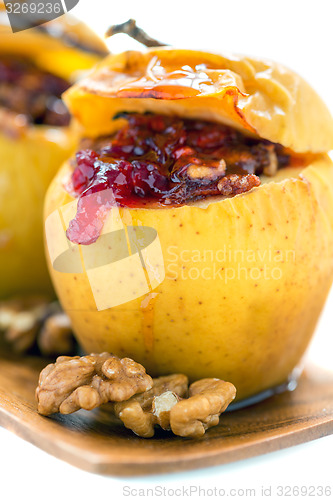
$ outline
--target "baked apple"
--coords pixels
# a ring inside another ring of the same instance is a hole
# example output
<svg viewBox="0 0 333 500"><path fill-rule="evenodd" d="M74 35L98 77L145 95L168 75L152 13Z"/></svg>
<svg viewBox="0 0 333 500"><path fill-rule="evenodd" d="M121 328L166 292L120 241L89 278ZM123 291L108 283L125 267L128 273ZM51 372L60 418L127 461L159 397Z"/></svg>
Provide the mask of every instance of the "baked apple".
<svg viewBox="0 0 333 500"><path fill-rule="evenodd" d="M13 293L30 292L48 292L52 290L44 255L42 233L42 210L45 191L62 162L70 155L75 146L75 132L69 128L69 113L61 98L61 94L74 82L80 71L90 69L106 52L104 45L87 27L70 17L63 16L60 20L53 21L43 26L13 34L8 24L6 12L0 12L0 276L0 297L5 297Z"/></svg>
<svg viewBox="0 0 333 500"><path fill-rule="evenodd" d="M142 363L153 376L182 371L193 380L205 377L219 377L236 385L238 399L244 399L287 382L298 365L309 342L332 281L333 263L333 165L326 153L333 147L333 120L324 103L301 77L277 63L238 56L229 57L197 51L160 48L141 52L133 51L107 57L90 76L65 92L65 101L82 128L82 141L78 153L62 167L48 190L45 207L45 236L50 273L62 305L70 317L78 340L87 352L111 351L119 356L129 356Z"/></svg>

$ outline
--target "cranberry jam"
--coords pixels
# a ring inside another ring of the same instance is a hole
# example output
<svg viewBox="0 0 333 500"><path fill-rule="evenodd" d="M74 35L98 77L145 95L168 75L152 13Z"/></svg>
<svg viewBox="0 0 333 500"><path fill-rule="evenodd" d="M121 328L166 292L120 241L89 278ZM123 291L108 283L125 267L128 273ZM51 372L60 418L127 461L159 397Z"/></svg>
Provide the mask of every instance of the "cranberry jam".
<svg viewBox="0 0 333 500"><path fill-rule="evenodd" d="M65 126L69 124L70 116L64 104L61 99L61 95L70 85L67 81L50 73L44 71L38 68L31 62L17 58L2 56L0 59L0 105L16 113L25 115L30 123L37 124L43 124L53 126Z"/></svg>
<svg viewBox="0 0 333 500"><path fill-rule="evenodd" d="M90 149L81 150L77 154L69 189L73 195L79 198L77 215L71 222L67 231L68 238L74 243L89 244L98 239L108 207L116 205L135 208L148 206L162 207L177 206L209 196L231 196L245 192L260 184L259 174L273 175L277 169L289 165L289 156L281 146L264 140L249 138L232 128L219 124L195 120L184 120L180 118L150 114L121 114L127 121L127 125L110 138L101 138L92 143Z"/></svg>

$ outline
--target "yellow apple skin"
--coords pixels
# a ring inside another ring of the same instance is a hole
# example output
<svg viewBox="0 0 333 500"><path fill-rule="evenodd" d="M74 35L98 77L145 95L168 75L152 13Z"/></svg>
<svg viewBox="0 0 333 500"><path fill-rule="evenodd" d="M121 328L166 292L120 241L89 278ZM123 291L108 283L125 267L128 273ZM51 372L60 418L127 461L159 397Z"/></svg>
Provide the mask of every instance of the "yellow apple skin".
<svg viewBox="0 0 333 500"><path fill-rule="evenodd" d="M13 294L29 292L53 293L45 258L43 246L43 203L46 190L59 167L71 153L74 147L74 134L70 133L68 127L54 129L47 127L30 127L24 136L12 139L4 134L0 134L0 284L0 298Z"/></svg>
<svg viewBox="0 0 333 500"><path fill-rule="evenodd" d="M332 281L333 269L333 165L329 157L323 156L304 169L282 169L273 182L265 183L247 193L232 198L175 208L155 209L121 209L123 224L151 226L157 230L163 253L166 276L163 282L149 295L103 311L97 311L86 273L61 273L54 270L49 262L51 276L62 305L71 318L77 339L87 352L111 351L120 356L129 356L144 364L148 372L157 376L181 371L193 380L205 377L216 377L230 381L236 386L239 400L285 382L300 361L309 342ZM68 163L57 175L48 192L44 217L73 200L62 188L62 180L69 170ZM116 283L109 294L117 294Z"/></svg>
<svg viewBox="0 0 333 500"><path fill-rule="evenodd" d="M72 153L77 143L77 126L63 127L52 127L40 125L29 125L22 128L19 135L14 137L2 129L0 133L0 299L16 294L29 293L36 293L54 294L45 259L43 245L43 203L47 187L61 165ZM31 29L13 34L9 25L7 15L0 10L0 53L29 60L43 70L48 71L69 81L77 80L79 72L88 70L107 53L104 43L82 23L69 16L63 16L58 20L48 23L48 27L54 27L54 37L37 29ZM68 34L78 42L85 45L85 49L70 44L66 38Z"/></svg>

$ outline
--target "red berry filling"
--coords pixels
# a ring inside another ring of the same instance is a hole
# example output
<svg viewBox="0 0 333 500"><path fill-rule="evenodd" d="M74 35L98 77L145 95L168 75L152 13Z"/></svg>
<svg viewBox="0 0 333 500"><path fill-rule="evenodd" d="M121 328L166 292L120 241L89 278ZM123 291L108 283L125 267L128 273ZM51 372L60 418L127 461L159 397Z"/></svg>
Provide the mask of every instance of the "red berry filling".
<svg viewBox="0 0 333 500"><path fill-rule="evenodd" d="M184 120L180 118L149 114L123 114L129 123L112 137L97 139L90 148L77 152L71 187L73 194L79 198L77 214L67 230L67 236L72 242L86 244L96 241L100 233L108 208L114 205L132 207L181 205L204 197L220 195L231 196L247 191L260 184L259 175L274 164L277 169L289 164L289 157L280 146L267 141L250 138L231 128L223 125L196 120Z"/></svg>

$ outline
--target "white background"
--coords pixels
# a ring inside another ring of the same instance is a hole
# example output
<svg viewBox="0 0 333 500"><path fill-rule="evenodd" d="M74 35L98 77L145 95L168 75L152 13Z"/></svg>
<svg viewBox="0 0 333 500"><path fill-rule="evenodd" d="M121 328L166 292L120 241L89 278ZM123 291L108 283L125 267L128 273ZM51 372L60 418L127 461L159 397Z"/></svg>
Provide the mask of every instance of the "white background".
<svg viewBox="0 0 333 500"><path fill-rule="evenodd" d="M217 2L188 0L147 1L109 0L81 0L72 13L88 22L98 33L103 33L110 24L122 22L132 16L151 36L173 45L194 48L243 53L270 58L280 61L302 74L322 96L333 111L333 39L332 35L333 13L333 0L221 0ZM71 498L88 499L101 497L105 500L124 497L122 487L145 488L160 485L170 489L193 486L205 488L256 488L257 498L261 498L261 486L280 485L333 485L332 474L332 456L333 436L328 437L287 450L229 465L180 474L138 479L119 479L88 474L70 466L44 453L5 430L0 429L0 498L67 499ZM333 293L331 293L308 356L317 363L332 369L332 355ZM112 51L138 47L139 45L120 34L109 42ZM193 493L192 498L199 497Z"/></svg>

